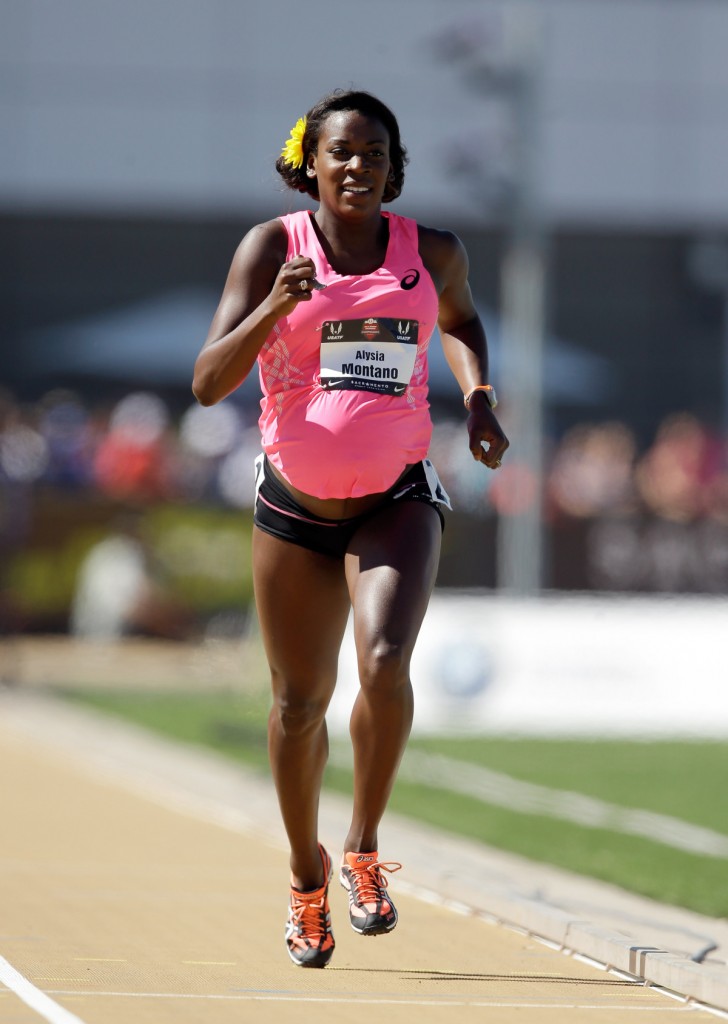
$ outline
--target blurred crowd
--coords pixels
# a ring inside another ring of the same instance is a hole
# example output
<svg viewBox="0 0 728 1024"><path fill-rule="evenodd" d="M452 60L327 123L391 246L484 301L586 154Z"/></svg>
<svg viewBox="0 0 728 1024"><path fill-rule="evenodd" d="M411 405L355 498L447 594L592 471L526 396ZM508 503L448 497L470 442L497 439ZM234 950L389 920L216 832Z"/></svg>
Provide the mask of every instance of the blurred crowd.
<svg viewBox="0 0 728 1024"><path fill-rule="evenodd" d="M575 427L556 446L550 461L547 486L548 502L558 513L576 517L623 516L642 512L672 522L686 523L698 520L716 520L728 524L728 440L712 431L691 413L677 412L660 423L650 444L643 452L639 450L632 432L622 422Z"/></svg>
<svg viewBox="0 0 728 1024"><path fill-rule="evenodd" d="M175 414L160 395L150 392L132 392L115 402L90 402L71 392L58 389L30 405L17 403L7 392L0 397L0 483L58 487L70 491L91 491L118 502L136 504L164 501L212 501L245 508L252 504L252 461L259 448L257 427L234 405L227 402L208 410L192 403L181 415Z"/></svg>
<svg viewBox="0 0 728 1024"><path fill-rule="evenodd" d="M21 495L40 485L96 494L121 503L202 502L249 509L254 499L252 463L260 448L256 406L246 408L230 400L208 409L192 403L185 409L174 411L158 393L135 391L114 402L89 401L70 391L56 390L29 405L18 402L9 392L0 392L0 486ZM728 443L693 415L682 411L660 423L651 442L641 448L627 424L614 422L578 425L547 446L544 486L544 514L548 520L649 516L681 523L706 520L728 523ZM525 472L514 445L502 470L498 474L473 472L462 421L436 420L431 454L455 508L469 513L508 512L510 474ZM14 503L16 515L21 512L22 500ZM9 511L7 506L3 517L7 529Z"/></svg>

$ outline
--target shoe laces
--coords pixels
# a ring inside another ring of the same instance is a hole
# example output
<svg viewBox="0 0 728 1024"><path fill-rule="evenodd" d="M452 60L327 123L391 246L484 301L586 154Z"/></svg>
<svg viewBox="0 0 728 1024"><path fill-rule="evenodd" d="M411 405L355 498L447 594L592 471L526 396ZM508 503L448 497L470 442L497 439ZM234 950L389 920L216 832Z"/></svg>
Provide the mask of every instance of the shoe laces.
<svg viewBox="0 0 728 1024"><path fill-rule="evenodd" d="M308 938L313 941L323 938L327 934L326 915L326 893L322 892L319 898L313 900L302 895L295 890L291 890L291 897L290 920Z"/></svg>
<svg viewBox="0 0 728 1024"><path fill-rule="evenodd" d="M362 904L379 901L383 890L387 888L388 882L382 872L394 873L402 868L402 864L397 862L376 862L369 864L357 865L352 870L357 902Z"/></svg>

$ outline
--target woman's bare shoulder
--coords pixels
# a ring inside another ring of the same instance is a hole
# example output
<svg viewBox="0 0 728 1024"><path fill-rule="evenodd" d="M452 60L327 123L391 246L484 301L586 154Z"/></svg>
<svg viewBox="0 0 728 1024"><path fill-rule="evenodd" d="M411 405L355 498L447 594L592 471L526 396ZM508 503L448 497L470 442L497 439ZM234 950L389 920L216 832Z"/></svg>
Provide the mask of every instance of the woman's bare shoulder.
<svg viewBox="0 0 728 1024"><path fill-rule="evenodd" d="M231 263L228 282L239 286L242 282L253 281L261 282L261 286L270 287L280 268L286 261L288 244L285 226L278 218L255 225L250 228L239 243Z"/></svg>
<svg viewBox="0 0 728 1024"><path fill-rule="evenodd" d="M279 256L282 252L282 263L285 259L287 248L287 233L281 218L275 218L255 225L243 236L236 253L246 256Z"/></svg>
<svg viewBox="0 0 728 1024"><path fill-rule="evenodd" d="M468 258L464 245L456 234L450 230L433 228L418 224L418 240L420 256L432 277L443 286L455 278L467 276L468 266Z"/></svg>

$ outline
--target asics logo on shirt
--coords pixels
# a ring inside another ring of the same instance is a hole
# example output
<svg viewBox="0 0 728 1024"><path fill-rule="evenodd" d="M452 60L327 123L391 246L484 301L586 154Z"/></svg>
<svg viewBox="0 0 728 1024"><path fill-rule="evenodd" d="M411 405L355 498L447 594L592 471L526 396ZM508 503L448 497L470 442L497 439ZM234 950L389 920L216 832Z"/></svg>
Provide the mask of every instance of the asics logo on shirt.
<svg viewBox="0 0 728 1024"><path fill-rule="evenodd" d="M414 269L407 270L405 275L400 282L400 287L404 290L411 290L416 287L420 279L420 275L419 271L413 268Z"/></svg>

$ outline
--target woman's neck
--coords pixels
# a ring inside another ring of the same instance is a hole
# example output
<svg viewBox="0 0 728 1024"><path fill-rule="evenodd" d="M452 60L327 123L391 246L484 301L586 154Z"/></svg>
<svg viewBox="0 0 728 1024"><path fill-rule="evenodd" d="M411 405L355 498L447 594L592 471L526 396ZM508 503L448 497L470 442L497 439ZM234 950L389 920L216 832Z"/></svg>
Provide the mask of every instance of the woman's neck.
<svg viewBox="0 0 728 1024"><path fill-rule="evenodd" d="M379 268L385 260L389 238L389 220L378 212L376 216L359 222L345 222L340 219L328 216L325 210L319 209L312 219L318 237L329 263L336 272L343 275L358 275L370 273Z"/></svg>

